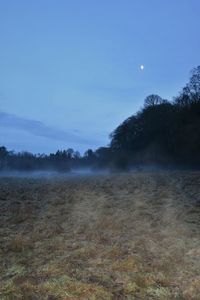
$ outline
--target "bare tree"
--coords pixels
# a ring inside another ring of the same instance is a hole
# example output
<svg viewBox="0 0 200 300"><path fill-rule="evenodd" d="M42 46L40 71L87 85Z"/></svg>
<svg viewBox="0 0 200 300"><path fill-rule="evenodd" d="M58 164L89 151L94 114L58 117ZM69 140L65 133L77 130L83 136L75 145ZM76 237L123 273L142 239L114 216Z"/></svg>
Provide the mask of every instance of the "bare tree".
<svg viewBox="0 0 200 300"><path fill-rule="evenodd" d="M146 107L158 105L166 102L167 101L163 99L158 95L154 94L150 94L152 95L147 96L144 101L144 106Z"/></svg>

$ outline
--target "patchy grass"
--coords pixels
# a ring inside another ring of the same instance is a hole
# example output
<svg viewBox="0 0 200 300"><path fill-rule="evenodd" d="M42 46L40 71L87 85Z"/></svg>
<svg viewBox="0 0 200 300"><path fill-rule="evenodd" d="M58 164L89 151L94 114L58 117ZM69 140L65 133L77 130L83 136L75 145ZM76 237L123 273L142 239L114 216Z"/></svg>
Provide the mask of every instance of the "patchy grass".
<svg viewBox="0 0 200 300"><path fill-rule="evenodd" d="M199 238L200 222L200 174L196 172L177 172L141 173L137 174L124 174L77 178L43 179L30 179L0 178L0 265L0 300L35 300L39 299L50 300L93 300L98 299L112 300L123 299L136 300L148 299L179 300L200 299L200 242Z"/></svg>

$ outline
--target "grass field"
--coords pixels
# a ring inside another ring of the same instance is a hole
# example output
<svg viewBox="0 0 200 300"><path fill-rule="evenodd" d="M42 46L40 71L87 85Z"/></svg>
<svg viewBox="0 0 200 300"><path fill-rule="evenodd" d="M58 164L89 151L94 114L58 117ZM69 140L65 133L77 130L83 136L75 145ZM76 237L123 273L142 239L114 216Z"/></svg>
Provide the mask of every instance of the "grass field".
<svg viewBox="0 0 200 300"><path fill-rule="evenodd" d="M0 178L0 300L30 300L45 299L52 300L103 299L107 300L128 299L136 300L147 299L180 299L185 300L200 299L200 172L161 172L155 173L142 172L138 173L64 178L37 179L9 178Z"/></svg>

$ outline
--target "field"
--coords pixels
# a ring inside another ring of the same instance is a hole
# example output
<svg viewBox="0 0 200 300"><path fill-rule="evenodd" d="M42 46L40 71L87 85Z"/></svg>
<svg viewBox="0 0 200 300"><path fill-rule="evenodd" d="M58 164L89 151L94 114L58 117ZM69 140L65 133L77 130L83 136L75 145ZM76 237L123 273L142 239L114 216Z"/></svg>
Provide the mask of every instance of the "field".
<svg viewBox="0 0 200 300"><path fill-rule="evenodd" d="M99 175L93 176L42 178L0 178L0 300L30 300L45 299L52 300L103 299L107 300L130 299L134 300L149 299L180 299L185 300L200 299L200 172L172 172L142 172L127 174Z"/></svg>

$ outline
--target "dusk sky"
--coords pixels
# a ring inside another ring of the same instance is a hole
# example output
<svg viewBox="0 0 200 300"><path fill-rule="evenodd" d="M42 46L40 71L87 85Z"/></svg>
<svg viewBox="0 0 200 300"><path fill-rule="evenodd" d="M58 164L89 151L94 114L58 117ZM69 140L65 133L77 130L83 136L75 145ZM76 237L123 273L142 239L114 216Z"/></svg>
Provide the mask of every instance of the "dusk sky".
<svg viewBox="0 0 200 300"><path fill-rule="evenodd" d="M156 0L56 0L0 0L0 143L9 149L18 151L27 150L35 153L54 152L58 149L74 148L82 153L89 148L95 149L101 146L106 146L109 142L109 134L125 119L139 110L142 106L145 97L153 93L157 94L166 99L172 100L187 82L192 69L200 64L200 0L170 0L166 1ZM144 69L139 68L144 64Z"/></svg>

